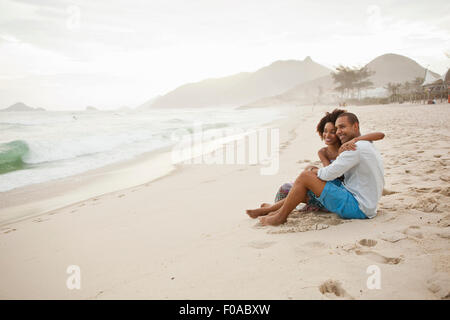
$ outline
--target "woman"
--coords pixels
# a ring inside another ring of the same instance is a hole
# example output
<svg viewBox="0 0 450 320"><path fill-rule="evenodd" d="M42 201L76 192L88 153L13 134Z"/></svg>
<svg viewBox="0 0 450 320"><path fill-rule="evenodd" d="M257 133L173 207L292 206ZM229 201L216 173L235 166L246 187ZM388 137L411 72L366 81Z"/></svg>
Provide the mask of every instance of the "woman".
<svg viewBox="0 0 450 320"><path fill-rule="evenodd" d="M335 109L331 113L327 112L325 116L320 120L317 126L317 132L326 145L318 151L318 156L324 167L330 165L337 157L341 152L355 149L356 147L355 143L360 140L373 141L384 139L384 134L380 132L372 133L358 137L342 145L336 134L336 129L334 124L338 116L347 110ZM260 208L251 210L246 210L246 212L250 217L255 218L277 210L282 206L284 201L293 185L293 183L284 183L279 189L276 195L274 204L263 203ZM305 207L300 210L302 211L308 212L311 211L327 211L312 192L308 190L308 202Z"/></svg>

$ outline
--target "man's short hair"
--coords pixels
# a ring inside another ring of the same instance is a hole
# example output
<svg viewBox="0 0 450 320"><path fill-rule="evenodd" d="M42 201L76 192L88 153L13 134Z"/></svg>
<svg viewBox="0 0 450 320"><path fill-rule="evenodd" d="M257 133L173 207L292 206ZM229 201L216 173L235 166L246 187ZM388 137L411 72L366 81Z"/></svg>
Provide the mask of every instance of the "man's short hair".
<svg viewBox="0 0 450 320"><path fill-rule="evenodd" d="M337 118L336 117L336 121L337 119L345 116L352 125L355 123L358 123L359 125L359 121L357 117L354 113L346 112L339 114Z"/></svg>

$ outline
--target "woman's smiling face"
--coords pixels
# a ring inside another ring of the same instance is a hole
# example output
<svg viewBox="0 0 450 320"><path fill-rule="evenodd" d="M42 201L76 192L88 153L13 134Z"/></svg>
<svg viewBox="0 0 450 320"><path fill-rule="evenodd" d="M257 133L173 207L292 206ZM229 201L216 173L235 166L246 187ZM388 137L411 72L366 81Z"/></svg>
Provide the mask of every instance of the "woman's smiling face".
<svg viewBox="0 0 450 320"><path fill-rule="evenodd" d="M327 122L324 127L323 138L324 141L326 145L333 145L340 142L336 134L336 129L335 125L331 122Z"/></svg>

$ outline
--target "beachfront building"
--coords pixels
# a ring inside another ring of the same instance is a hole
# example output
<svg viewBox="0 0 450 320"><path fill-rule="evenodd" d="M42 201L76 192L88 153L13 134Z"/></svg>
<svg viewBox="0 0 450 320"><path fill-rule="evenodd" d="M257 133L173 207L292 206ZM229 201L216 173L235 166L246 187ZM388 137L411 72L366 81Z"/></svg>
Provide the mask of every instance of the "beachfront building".
<svg viewBox="0 0 450 320"><path fill-rule="evenodd" d="M445 99L447 99L450 104L449 86L450 88L450 69L440 77L432 74L427 68L424 81L422 84L423 89L426 94L426 101L429 103L435 103L439 98L441 103Z"/></svg>

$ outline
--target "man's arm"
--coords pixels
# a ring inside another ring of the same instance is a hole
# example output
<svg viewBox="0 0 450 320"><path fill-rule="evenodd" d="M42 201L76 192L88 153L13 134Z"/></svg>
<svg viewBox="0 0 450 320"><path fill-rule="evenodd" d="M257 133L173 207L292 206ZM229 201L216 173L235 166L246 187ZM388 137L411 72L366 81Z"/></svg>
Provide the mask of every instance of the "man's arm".
<svg viewBox="0 0 450 320"><path fill-rule="evenodd" d="M353 151L346 151L340 154L335 161L328 166L321 168L317 171L317 175L319 179L326 181L330 181L335 179L341 176L347 171L359 163L360 159L360 152L358 148L357 150Z"/></svg>

